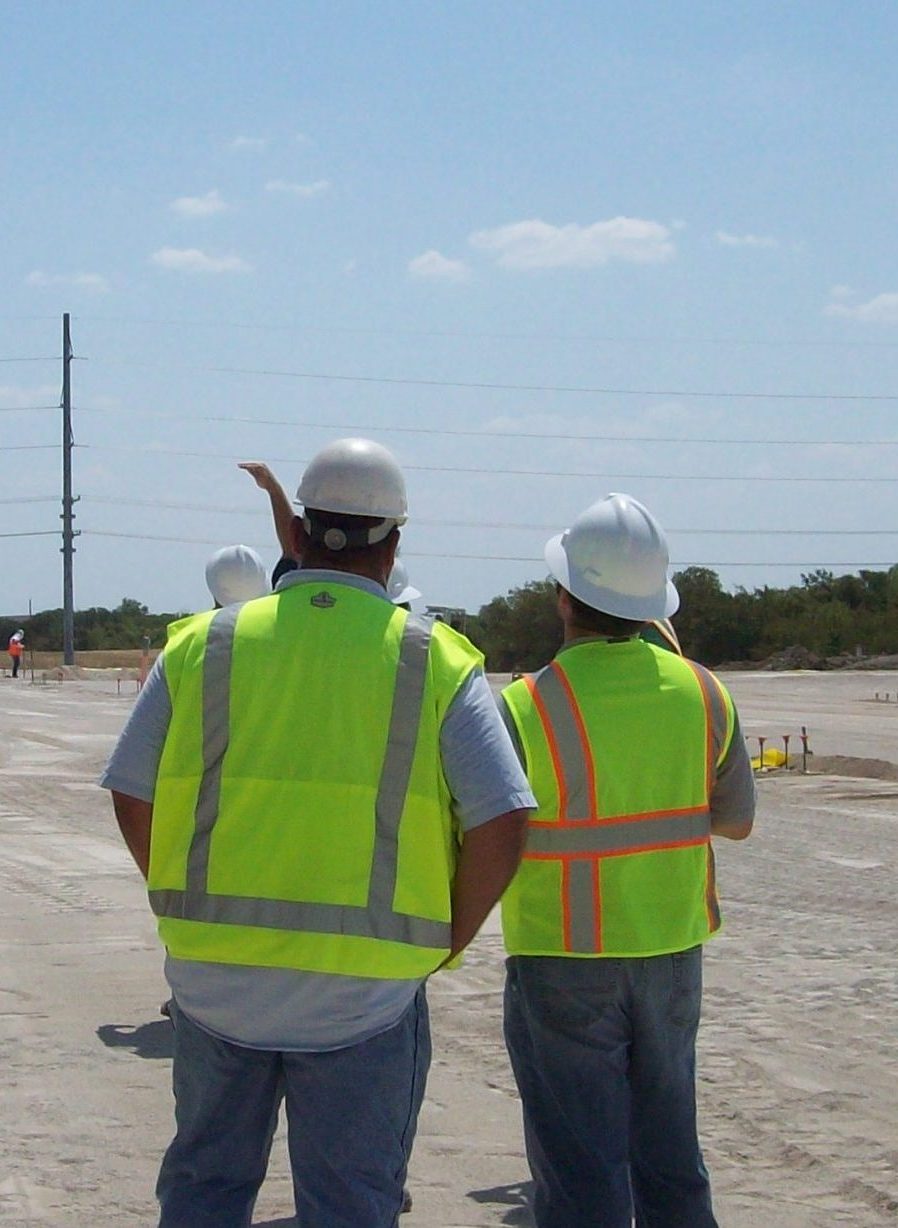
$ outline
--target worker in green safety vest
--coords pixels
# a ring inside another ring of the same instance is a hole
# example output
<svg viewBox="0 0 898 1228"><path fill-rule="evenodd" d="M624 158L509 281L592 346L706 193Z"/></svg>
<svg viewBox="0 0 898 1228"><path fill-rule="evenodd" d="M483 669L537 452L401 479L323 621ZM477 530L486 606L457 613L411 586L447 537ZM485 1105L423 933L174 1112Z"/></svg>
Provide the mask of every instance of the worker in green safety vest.
<svg viewBox="0 0 898 1228"><path fill-rule="evenodd" d="M425 980L470 942L517 867L533 797L488 688L478 650L449 626L418 619L391 601L386 588L407 511L405 483L393 455L369 440L337 440L310 461L297 493L303 514L292 521L299 568L281 577L274 593L193 617L174 629L104 773L124 839L144 877L165 950L175 1035L174 1068L177 1132L164 1157L157 1185L162 1228L235 1228L250 1224L281 1102L285 1099L297 1218L304 1228L393 1228L403 1203L403 1185L430 1058Z"/></svg>
<svg viewBox="0 0 898 1228"><path fill-rule="evenodd" d="M733 702L723 685L703 666L638 638L647 621L668 619L679 600L667 575L668 551L662 530L647 509L627 495L610 495L591 506L546 547L546 560L556 582L564 645L546 669L515 681L502 692L507 718L537 800L522 863L502 902L507 961L505 1036L523 1104L527 1152L535 1183L535 1217L538 1228L630 1228L633 1216L639 1228L715 1228L709 1184L698 1141L694 1084L695 1042L701 1007L701 945L721 928L711 836L741 839L749 835L755 810L752 773Z"/></svg>

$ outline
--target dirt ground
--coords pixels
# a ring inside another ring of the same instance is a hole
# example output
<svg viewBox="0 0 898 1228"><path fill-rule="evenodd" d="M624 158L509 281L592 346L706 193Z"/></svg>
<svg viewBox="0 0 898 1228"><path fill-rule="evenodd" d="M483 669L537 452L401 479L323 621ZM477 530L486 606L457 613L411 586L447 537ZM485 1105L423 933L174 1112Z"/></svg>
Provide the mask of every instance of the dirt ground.
<svg viewBox="0 0 898 1228"><path fill-rule="evenodd" d="M702 1132L721 1228L816 1228L820 1224L878 1228L898 1221L898 1044L896 1040L896 811L898 783L878 774L876 764L898 765L898 674L739 674L728 677L754 754L759 734L775 740L808 726L812 762L864 775L763 774L756 831L746 844L717 843L726 931L707 948L705 1006L699 1053ZM128 1228L155 1224L153 1190L157 1163L171 1131L170 1027L157 1013L165 993L158 946L140 882L119 841L107 797L93 783L135 696L110 677L43 685L0 678L0 1069L0 1224L18 1228ZM472 1228L529 1224L519 1109L501 1039L502 943L493 917L459 971L433 978L430 991L436 1053L410 1176L415 1203L402 1228ZM282 1138L278 1139L254 1223L267 1228L289 1228L292 1206Z"/></svg>

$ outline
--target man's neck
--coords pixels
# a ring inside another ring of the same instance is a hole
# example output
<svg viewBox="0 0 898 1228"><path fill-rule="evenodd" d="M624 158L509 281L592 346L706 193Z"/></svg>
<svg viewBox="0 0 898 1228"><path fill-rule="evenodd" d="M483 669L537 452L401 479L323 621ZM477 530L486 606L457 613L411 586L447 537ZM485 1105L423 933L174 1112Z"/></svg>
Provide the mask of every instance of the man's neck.
<svg viewBox="0 0 898 1228"><path fill-rule="evenodd" d="M363 578L370 580L386 588L386 578L376 567L368 568L357 566L350 567L346 566L341 566L335 562L330 562L323 564L319 562L313 563L300 562L300 570L324 570L338 572Z"/></svg>

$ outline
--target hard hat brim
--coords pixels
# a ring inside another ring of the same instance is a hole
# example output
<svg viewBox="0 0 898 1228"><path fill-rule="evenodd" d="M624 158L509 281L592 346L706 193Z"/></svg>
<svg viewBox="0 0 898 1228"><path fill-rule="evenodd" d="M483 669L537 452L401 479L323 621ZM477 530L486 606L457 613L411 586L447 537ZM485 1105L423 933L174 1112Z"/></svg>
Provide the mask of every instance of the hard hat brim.
<svg viewBox="0 0 898 1228"><path fill-rule="evenodd" d="M398 605L410 602L421 597L421 592L411 585L406 585L399 594L390 598L392 603Z"/></svg>
<svg viewBox="0 0 898 1228"><path fill-rule="evenodd" d="M679 608L679 596L672 582L667 580L663 589L654 594L632 596L586 583L572 574L569 558L563 544L565 534L558 534L546 543L544 556L551 574L568 592L590 607L612 616L635 621L669 617Z"/></svg>

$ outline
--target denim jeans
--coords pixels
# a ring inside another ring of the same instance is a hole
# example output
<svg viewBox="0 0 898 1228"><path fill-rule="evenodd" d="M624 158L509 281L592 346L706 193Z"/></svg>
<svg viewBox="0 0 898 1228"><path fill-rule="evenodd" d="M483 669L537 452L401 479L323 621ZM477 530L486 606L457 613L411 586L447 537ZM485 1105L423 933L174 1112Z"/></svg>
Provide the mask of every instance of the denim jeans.
<svg viewBox="0 0 898 1228"><path fill-rule="evenodd" d="M708 1179L697 1137L695 1099L695 1042L701 1007L701 947L678 954L630 959L520 956L508 959L505 998L505 1036L522 1101L527 1157L535 1180L534 1211L537 1228L630 1228L634 1215L637 1228L716 1228Z"/></svg>
<svg viewBox="0 0 898 1228"><path fill-rule="evenodd" d="M289 1150L298 1223L304 1228L395 1228L403 1199L403 1186L432 1051L424 987L396 1026L358 1045L326 1052L276 1052L241 1047L221 1040L200 1028L172 1004L175 1041L173 1080L177 1132L163 1159L156 1191L162 1209L158 1228L248 1228L267 1165L281 1101L285 1099Z"/></svg>

